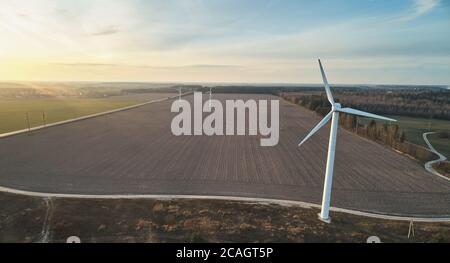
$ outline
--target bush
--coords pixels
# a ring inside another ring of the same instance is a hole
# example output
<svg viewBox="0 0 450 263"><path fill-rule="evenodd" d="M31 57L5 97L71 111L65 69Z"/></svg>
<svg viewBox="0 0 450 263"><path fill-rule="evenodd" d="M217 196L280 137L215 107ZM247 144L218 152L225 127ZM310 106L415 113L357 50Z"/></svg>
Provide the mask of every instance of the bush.
<svg viewBox="0 0 450 263"><path fill-rule="evenodd" d="M440 173L448 177L450 177L450 162L446 161L445 162L441 162L437 164L435 164L433 168L437 170Z"/></svg>
<svg viewBox="0 0 450 263"><path fill-rule="evenodd" d="M203 243L207 242L201 235L200 233L196 232L195 232L191 234L190 239L190 243Z"/></svg>

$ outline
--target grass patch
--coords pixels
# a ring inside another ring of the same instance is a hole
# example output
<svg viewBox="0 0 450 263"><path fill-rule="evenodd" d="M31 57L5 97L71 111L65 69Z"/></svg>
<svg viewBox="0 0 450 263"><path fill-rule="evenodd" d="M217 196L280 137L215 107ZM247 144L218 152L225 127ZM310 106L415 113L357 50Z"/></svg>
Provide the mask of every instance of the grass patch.
<svg viewBox="0 0 450 263"><path fill-rule="evenodd" d="M450 131L450 121L433 119L415 118L411 117L397 116L388 116L399 121L397 123L402 130L405 131L406 139L411 142L426 147L428 147L423 139L423 133L430 131L430 126L432 131ZM435 148L435 149L448 158L450 158L450 139L446 138L439 138L436 134L428 136L430 142Z"/></svg>
<svg viewBox="0 0 450 263"><path fill-rule="evenodd" d="M0 133L5 133L28 128L27 115L31 127L40 126L44 124L43 112L45 116L45 123L48 124L97 113L133 105L137 103L136 101L129 101L105 99L68 99L24 99L4 100L0 101Z"/></svg>

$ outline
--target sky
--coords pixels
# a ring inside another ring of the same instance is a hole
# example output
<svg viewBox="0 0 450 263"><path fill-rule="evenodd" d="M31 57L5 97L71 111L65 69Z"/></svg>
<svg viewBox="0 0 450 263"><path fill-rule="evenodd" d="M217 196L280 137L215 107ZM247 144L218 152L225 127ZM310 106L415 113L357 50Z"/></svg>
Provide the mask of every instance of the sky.
<svg viewBox="0 0 450 263"><path fill-rule="evenodd" d="M330 83L343 84L450 84L450 0L215 0L30 0L24 1L0 0L0 81L113 81L190 82L275 83L321 83L317 58L322 58Z"/></svg>

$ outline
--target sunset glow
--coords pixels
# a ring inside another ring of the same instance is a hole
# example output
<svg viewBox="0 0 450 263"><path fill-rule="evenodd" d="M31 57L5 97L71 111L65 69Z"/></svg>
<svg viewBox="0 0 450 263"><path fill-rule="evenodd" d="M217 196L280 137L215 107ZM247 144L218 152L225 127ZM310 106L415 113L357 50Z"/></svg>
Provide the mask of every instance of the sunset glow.
<svg viewBox="0 0 450 263"><path fill-rule="evenodd" d="M448 85L450 81L450 7L448 1L430 0L368 1L239 1L197 0L175 1L106 1L102 0L62 1L37 0L23 1L0 0L0 77L2 81L12 80L27 81L122 81L288 83L319 83L315 59L320 57L327 62L330 77L337 83L442 84Z"/></svg>

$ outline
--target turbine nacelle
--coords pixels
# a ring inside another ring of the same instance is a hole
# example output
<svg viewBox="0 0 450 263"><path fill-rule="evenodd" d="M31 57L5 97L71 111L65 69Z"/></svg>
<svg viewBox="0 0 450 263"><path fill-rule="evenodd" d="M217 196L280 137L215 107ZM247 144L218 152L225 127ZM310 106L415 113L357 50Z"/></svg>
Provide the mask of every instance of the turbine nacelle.
<svg viewBox="0 0 450 263"><path fill-rule="evenodd" d="M332 106L332 112L339 111L342 107L340 103L334 103Z"/></svg>

